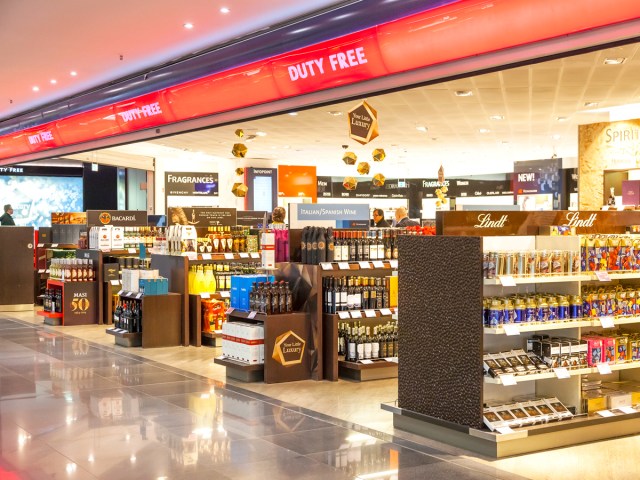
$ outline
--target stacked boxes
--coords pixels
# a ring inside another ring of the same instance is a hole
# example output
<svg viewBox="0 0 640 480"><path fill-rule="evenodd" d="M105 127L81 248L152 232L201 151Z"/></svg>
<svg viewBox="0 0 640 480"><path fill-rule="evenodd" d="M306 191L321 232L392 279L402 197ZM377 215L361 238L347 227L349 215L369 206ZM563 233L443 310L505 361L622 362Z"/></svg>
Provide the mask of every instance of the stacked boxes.
<svg viewBox="0 0 640 480"><path fill-rule="evenodd" d="M93 249L108 250L120 250L124 248L124 227L108 225L105 226L91 227L89 235L89 248Z"/></svg>
<svg viewBox="0 0 640 480"><path fill-rule="evenodd" d="M146 295L162 295L168 293L168 279L159 276L159 270L129 269L122 269L122 289L127 292L138 293L143 293Z"/></svg>
<svg viewBox="0 0 640 480"><path fill-rule="evenodd" d="M492 431L498 428L505 427L513 428L570 419L573 415L557 398L553 398L537 399L528 401L518 402L512 404L488 407L483 410L483 420L486 426Z"/></svg>
<svg viewBox="0 0 640 480"><path fill-rule="evenodd" d="M235 275L231 277L230 306L235 309L245 311L250 311L250 302L249 295L252 289L253 283L270 282L274 281L274 277L261 274L252 274L250 275Z"/></svg>
<svg viewBox="0 0 640 480"><path fill-rule="evenodd" d="M225 322L222 326L222 351L224 357L253 365L264 363L264 328L262 324L256 324L240 322Z"/></svg>

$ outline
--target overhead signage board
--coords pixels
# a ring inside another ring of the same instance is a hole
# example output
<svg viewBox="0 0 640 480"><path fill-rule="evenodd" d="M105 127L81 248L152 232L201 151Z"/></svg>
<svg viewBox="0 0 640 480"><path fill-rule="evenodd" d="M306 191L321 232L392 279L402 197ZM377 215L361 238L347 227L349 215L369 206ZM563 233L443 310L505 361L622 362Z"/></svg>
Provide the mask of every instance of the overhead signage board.
<svg viewBox="0 0 640 480"><path fill-rule="evenodd" d="M87 223L88 227L95 226L111 225L114 226L148 226L147 211L137 211L101 210L87 210Z"/></svg>
<svg viewBox="0 0 640 480"><path fill-rule="evenodd" d="M233 226L237 225L237 212L235 208L194 207L168 207L168 225L190 225L198 227L221 226Z"/></svg>
<svg viewBox="0 0 640 480"><path fill-rule="evenodd" d="M306 204L290 204L289 221L290 227L295 229L302 228L306 226L318 226L340 228L368 228L370 215L368 204Z"/></svg>
<svg viewBox="0 0 640 480"><path fill-rule="evenodd" d="M200 172L165 172L165 196L218 196L219 192L219 186L218 173Z"/></svg>

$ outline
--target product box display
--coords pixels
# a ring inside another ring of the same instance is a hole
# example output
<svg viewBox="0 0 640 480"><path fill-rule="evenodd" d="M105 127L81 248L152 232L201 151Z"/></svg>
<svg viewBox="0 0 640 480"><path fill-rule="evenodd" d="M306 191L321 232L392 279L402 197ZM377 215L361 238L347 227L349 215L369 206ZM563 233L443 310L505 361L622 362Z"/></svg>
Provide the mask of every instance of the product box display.
<svg viewBox="0 0 640 480"><path fill-rule="evenodd" d="M492 431L502 427L506 427L515 428L569 419L574 416L556 397L523 401L505 405L486 407L483 411L483 423Z"/></svg>
<svg viewBox="0 0 640 480"><path fill-rule="evenodd" d="M250 311L250 295L254 283L257 284L261 282L272 282L275 277L262 274L254 274L252 275L236 275L231 277L231 283L230 304L232 308L245 311Z"/></svg>
<svg viewBox="0 0 640 480"><path fill-rule="evenodd" d="M222 345L222 352L224 357L246 363L252 365L264 363L264 327L260 324L254 324L239 322L226 322L222 324L222 332L223 336Z"/></svg>

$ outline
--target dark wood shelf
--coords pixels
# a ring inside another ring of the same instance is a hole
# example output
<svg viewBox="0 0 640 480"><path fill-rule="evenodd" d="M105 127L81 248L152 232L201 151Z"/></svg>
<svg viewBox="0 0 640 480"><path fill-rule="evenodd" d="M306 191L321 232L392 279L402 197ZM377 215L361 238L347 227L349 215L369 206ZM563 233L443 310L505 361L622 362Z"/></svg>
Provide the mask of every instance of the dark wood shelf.
<svg viewBox="0 0 640 480"><path fill-rule="evenodd" d="M61 317L44 317L44 322L46 325L53 326L61 326L63 325L63 321Z"/></svg>
<svg viewBox="0 0 640 480"><path fill-rule="evenodd" d="M214 347L221 347L222 343L222 334L214 332L201 332L201 344L204 345Z"/></svg>
<svg viewBox="0 0 640 480"><path fill-rule="evenodd" d="M60 318L60 320L63 316L63 313L59 312L49 312L42 310L38 310L40 311L36 311L37 315L48 318Z"/></svg>
<svg viewBox="0 0 640 480"><path fill-rule="evenodd" d="M238 361L221 356L214 358L214 363L222 365L229 367L238 368L247 371L259 371L264 370L264 364L250 364L243 362Z"/></svg>
<svg viewBox="0 0 640 480"><path fill-rule="evenodd" d="M222 338L222 334L221 333L211 332L203 332L201 333L203 337L215 339L220 338Z"/></svg>
<svg viewBox="0 0 640 480"><path fill-rule="evenodd" d="M135 300L140 300L145 297L144 293L138 292L124 292L123 290L123 292L119 294L119 296L125 298ZM148 295L147 297L154 296L152 295Z"/></svg>
<svg viewBox="0 0 640 480"><path fill-rule="evenodd" d="M372 272L379 271L392 272L397 270L397 267L392 267L389 260L363 260L362 262L368 263L369 267L363 267L359 261L339 262L323 262L318 265L322 273L332 273L332 274L344 272L360 271L364 273L369 271ZM382 267L378 266L374 266L374 262L382 262ZM341 265L348 265L349 268L341 268ZM397 260L393 261L397 264ZM330 264L331 268L327 268Z"/></svg>
<svg viewBox="0 0 640 480"><path fill-rule="evenodd" d="M384 368L391 366L395 366L397 369L398 363L396 362L390 362L386 360L382 359L374 359L371 364L366 364L358 362L354 362L343 360L339 360L339 367L358 371L375 369Z"/></svg>
<svg viewBox="0 0 640 480"><path fill-rule="evenodd" d="M238 380L245 382L262 382L264 379L264 364L256 364L252 365L230 359L223 357L216 357L213 362L226 367L226 376Z"/></svg>
<svg viewBox="0 0 640 480"><path fill-rule="evenodd" d="M234 309L234 310L226 314L230 317L251 320L259 322L265 322L269 318L277 316L278 315L268 315L263 313L251 312L243 311ZM253 318L249 318L249 316L255 313L255 317L254 315Z"/></svg>
<svg viewBox="0 0 640 480"><path fill-rule="evenodd" d="M370 319L372 320L376 318L390 318L397 313L397 307L392 307L387 310L391 310L391 314L385 314L383 315L380 309L353 310L356 312L360 311L361 317L352 318L350 315L348 318L340 318L339 313L333 314L323 313L323 317L324 316L331 318L335 318L339 321L369 320ZM373 310L377 316L373 317L367 317L364 312L369 310Z"/></svg>
<svg viewBox="0 0 640 480"><path fill-rule="evenodd" d="M114 328L109 328L111 329L106 329L106 333L115 337L116 344L121 346L130 347L138 347L142 345L142 333L138 332L133 332L121 331Z"/></svg>
<svg viewBox="0 0 640 480"><path fill-rule="evenodd" d="M397 378L398 374L398 363L378 359L369 364L365 364L340 360L338 362L338 368L339 376L358 381L365 381L392 378Z"/></svg>

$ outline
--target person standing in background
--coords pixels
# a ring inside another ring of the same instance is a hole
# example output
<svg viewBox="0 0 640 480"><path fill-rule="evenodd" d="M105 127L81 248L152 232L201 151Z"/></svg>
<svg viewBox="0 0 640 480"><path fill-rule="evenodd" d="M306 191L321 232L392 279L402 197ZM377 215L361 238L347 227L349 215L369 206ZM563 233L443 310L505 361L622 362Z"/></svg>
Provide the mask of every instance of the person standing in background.
<svg viewBox="0 0 640 480"><path fill-rule="evenodd" d="M272 213L272 224L282 224L283 226L286 216L286 210L282 207L279 206L275 208L274 209Z"/></svg>
<svg viewBox="0 0 640 480"><path fill-rule="evenodd" d="M384 217L384 213L382 209L377 208L373 210L373 216L374 226L378 228L387 228L391 226L389 224Z"/></svg>
<svg viewBox="0 0 640 480"><path fill-rule="evenodd" d="M6 204L5 206L4 204L4 213L0 218L0 225L5 226L15 226L15 223L12 216L13 212L13 208L10 204Z"/></svg>
<svg viewBox="0 0 640 480"><path fill-rule="evenodd" d="M419 226L419 223L409 218L407 210L405 207L400 207L395 210L396 227L400 227L402 228L410 226Z"/></svg>

